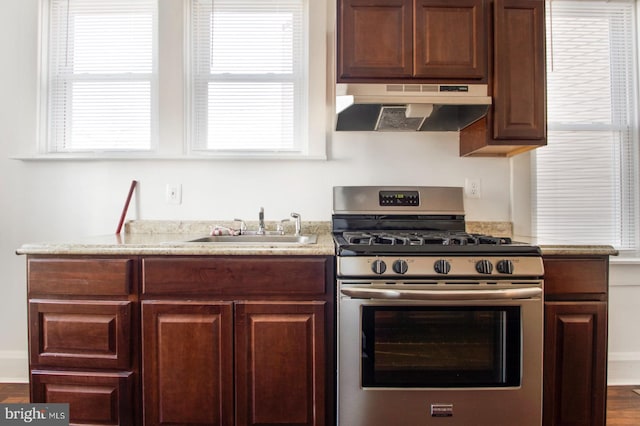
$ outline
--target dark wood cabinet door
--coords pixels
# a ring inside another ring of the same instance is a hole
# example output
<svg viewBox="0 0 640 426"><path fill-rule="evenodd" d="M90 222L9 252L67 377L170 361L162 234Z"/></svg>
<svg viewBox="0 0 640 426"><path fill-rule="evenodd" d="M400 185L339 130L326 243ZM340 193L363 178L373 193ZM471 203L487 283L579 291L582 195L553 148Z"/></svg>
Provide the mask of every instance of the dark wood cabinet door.
<svg viewBox="0 0 640 426"><path fill-rule="evenodd" d="M32 402L39 403L69 403L69 421L71 425L111 425L132 426L136 424L134 412L134 376L132 372L109 373L33 370L31 374Z"/></svg>
<svg viewBox="0 0 640 426"><path fill-rule="evenodd" d="M233 425L233 375L232 302L170 302L144 301L142 306L143 336L143 367L142 371L143 389L144 422L145 426L182 424L197 425Z"/></svg>
<svg viewBox="0 0 640 426"><path fill-rule="evenodd" d="M130 370L133 350L131 339L133 325L132 316L132 302L122 301L88 301L31 299L29 303L30 362L32 366L41 367L96 368Z"/></svg>
<svg viewBox="0 0 640 426"><path fill-rule="evenodd" d="M326 302L304 302L288 303L248 302L236 304L236 422L237 426L254 425L306 425L325 426L325 391L326 387L324 319Z"/></svg>
<svg viewBox="0 0 640 426"><path fill-rule="evenodd" d="M413 46L412 36L413 30L412 19L413 0L338 0L337 54L338 80L357 78L408 78L412 76L413 69L412 58Z"/></svg>
<svg viewBox="0 0 640 426"><path fill-rule="evenodd" d="M545 63L544 0L495 0L494 9L494 80L493 139L542 140L546 139Z"/></svg>
<svg viewBox="0 0 640 426"><path fill-rule="evenodd" d="M544 426L605 426L606 415L607 306L606 302L545 302L544 384L544 399L543 422Z"/></svg>
<svg viewBox="0 0 640 426"><path fill-rule="evenodd" d="M487 43L485 4L485 0L416 0L414 12L415 16L414 41L414 76L426 78L461 79L482 79L486 77Z"/></svg>

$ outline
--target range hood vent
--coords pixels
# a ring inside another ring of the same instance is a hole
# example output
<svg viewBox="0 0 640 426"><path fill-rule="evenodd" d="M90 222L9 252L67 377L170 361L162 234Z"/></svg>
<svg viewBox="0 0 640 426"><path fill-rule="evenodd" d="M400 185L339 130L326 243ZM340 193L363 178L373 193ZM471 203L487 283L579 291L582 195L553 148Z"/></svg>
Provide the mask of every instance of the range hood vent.
<svg viewBox="0 0 640 426"><path fill-rule="evenodd" d="M487 85L450 85L428 84L337 84L337 117L336 130L341 131L458 131L485 116L491 103L491 99L487 94Z"/></svg>

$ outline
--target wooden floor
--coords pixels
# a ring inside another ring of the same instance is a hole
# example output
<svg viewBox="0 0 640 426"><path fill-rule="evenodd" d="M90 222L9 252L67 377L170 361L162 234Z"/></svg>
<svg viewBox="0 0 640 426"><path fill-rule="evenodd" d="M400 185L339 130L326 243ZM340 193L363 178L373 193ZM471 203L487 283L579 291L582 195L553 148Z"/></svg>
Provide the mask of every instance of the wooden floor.
<svg viewBox="0 0 640 426"><path fill-rule="evenodd" d="M613 386L608 388L607 413L607 426L636 426L640 425L640 394L634 392L634 389L640 389L640 386ZM24 403L29 402L28 389L28 384L4 384L0 383L0 403Z"/></svg>
<svg viewBox="0 0 640 426"><path fill-rule="evenodd" d="M623 426L632 425L636 426L640 425L640 394L634 392L634 389L640 389L640 386L608 386L607 407L607 426Z"/></svg>

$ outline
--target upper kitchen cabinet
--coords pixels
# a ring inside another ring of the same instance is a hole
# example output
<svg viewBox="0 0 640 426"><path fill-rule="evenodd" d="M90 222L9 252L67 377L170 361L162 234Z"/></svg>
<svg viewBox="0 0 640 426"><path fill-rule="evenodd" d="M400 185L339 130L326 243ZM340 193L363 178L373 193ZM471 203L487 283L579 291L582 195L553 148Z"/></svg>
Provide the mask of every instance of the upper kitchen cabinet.
<svg viewBox="0 0 640 426"><path fill-rule="evenodd" d="M337 81L342 82L414 81L462 81L485 82L487 74L486 0L338 0L337 62L338 68Z"/></svg>
<svg viewBox="0 0 640 426"><path fill-rule="evenodd" d="M491 3L493 8L492 55L492 68L490 84L494 105L487 116L461 131L460 138L460 154L467 156L511 156L546 144L546 88L545 65L545 20L543 0L495 0Z"/></svg>

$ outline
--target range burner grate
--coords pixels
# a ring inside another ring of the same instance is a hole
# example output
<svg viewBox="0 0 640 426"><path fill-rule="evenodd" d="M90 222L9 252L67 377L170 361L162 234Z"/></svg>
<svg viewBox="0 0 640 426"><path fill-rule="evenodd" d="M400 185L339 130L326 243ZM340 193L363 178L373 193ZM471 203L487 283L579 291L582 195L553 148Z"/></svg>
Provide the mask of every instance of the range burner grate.
<svg viewBox="0 0 640 426"><path fill-rule="evenodd" d="M342 235L347 243L353 245L398 245L421 246L429 245L452 246L500 245L507 244L511 244L511 239L504 237L496 237L478 234L471 234L463 232L442 232L438 231L412 232L397 232L373 231L369 232L365 231L354 232L346 231Z"/></svg>

